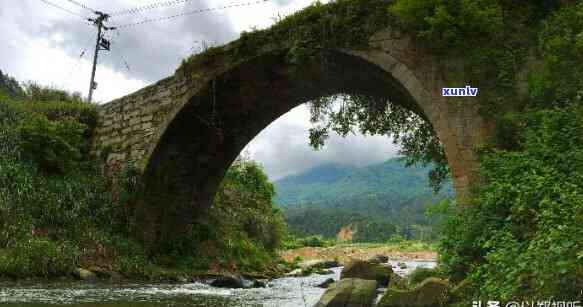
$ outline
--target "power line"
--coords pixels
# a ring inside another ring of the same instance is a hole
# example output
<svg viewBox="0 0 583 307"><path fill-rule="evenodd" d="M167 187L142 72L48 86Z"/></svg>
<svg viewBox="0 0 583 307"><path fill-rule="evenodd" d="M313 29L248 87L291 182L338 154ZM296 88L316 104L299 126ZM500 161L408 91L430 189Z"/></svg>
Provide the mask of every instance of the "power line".
<svg viewBox="0 0 583 307"><path fill-rule="evenodd" d="M87 19L83 16L70 10L58 5L53 3L46 0L39 0L46 4L53 7L57 8L70 14L78 17L84 20L86 20Z"/></svg>
<svg viewBox="0 0 583 307"><path fill-rule="evenodd" d="M216 11L237 7L242 7L254 5L264 3L270 0L257 0L255 1L235 4L212 8L200 9L189 11L174 15L163 17L150 19L146 19L138 22L116 26L117 29L122 29L136 26L148 23L163 21L189 15L198 14Z"/></svg>
<svg viewBox="0 0 583 307"><path fill-rule="evenodd" d="M123 55L118 55L118 58L128 71L131 71L131 69L126 59ZM115 29L116 37L116 39L120 37L120 33L119 30ZM111 43L113 44L115 43L114 39L113 34L111 34L110 39L111 39Z"/></svg>
<svg viewBox="0 0 583 307"><path fill-rule="evenodd" d="M74 0L65 0L75 5L80 7L93 13L94 12L97 10L92 9L81 3Z"/></svg>
<svg viewBox="0 0 583 307"><path fill-rule="evenodd" d="M86 47L82 49L82 50L79 57L68 74L67 75L66 80L67 80L65 84L68 85L70 84L73 74L77 69L82 60L84 55L85 55L88 48Z"/></svg>
<svg viewBox="0 0 583 307"><path fill-rule="evenodd" d="M123 10L118 11L111 14L112 17L131 14L135 14L154 9L172 6L177 4L189 2L194 0L172 0L174 1L169 1L150 4L129 9Z"/></svg>

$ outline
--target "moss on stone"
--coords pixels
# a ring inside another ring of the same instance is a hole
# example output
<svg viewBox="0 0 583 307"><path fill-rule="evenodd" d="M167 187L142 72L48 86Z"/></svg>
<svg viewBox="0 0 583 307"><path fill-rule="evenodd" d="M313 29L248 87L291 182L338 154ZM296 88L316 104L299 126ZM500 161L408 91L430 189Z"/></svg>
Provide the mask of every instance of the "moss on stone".
<svg viewBox="0 0 583 307"><path fill-rule="evenodd" d="M443 306L449 301L449 292L450 286L448 282L444 280L436 278L428 278L417 287L411 290L406 290L388 289L377 306L380 307L409 307L413 306L417 307L430 306Z"/></svg>
<svg viewBox="0 0 583 307"><path fill-rule="evenodd" d="M360 260L353 260L345 266L341 274L341 279L350 278L358 278L368 280L376 280L379 284L384 286L388 285L392 275L393 275L393 271L391 267L378 264L374 264L366 261Z"/></svg>
<svg viewBox="0 0 583 307"><path fill-rule="evenodd" d="M346 49L367 47L369 39L373 34L397 22L388 15L388 7L394 1L372 0L342 0L326 4L317 2L293 14L282 19L273 26L267 29L250 32L243 32L238 40L224 46L210 48L199 54L192 55L184 61L180 69L199 65L228 66L257 56L263 53L276 50L285 50L290 63L299 64L303 59L317 56L318 52L328 49ZM222 63L217 65L216 59L221 59Z"/></svg>
<svg viewBox="0 0 583 307"><path fill-rule="evenodd" d="M366 280L354 278L347 278L333 284L329 287L315 306L318 307L367 307L372 306L376 295L377 282L372 280Z"/></svg>

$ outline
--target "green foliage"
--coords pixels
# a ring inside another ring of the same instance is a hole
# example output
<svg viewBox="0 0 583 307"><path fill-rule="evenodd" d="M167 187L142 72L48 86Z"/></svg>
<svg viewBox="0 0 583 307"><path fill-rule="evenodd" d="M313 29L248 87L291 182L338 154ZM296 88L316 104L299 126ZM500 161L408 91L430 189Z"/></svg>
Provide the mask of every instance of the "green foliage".
<svg viewBox="0 0 583 307"><path fill-rule="evenodd" d="M443 148L431 124L419 114L410 109L395 103L391 103L388 99L371 97L363 95L350 95L341 94L320 98L310 103L311 113L311 120L314 126L310 131L310 144L316 149L322 148L331 131L335 132L339 135L344 137L356 130L365 135L383 135L392 136L394 143L400 146L400 154L404 155L407 166L419 165L424 166L434 166L429 172L429 183L437 193L450 174Z"/></svg>
<svg viewBox="0 0 583 307"><path fill-rule="evenodd" d="M421 267L417 267L410 273L407 276L408 283L410 288L414 288L415 287L426 279L432 277L441 277L438 271L435 269Z"/></svg>
<svg viewBox="0 0 583 307"><path fill-rule="evenodd" d="M25 94L22 88L18 82L13 78L7 75L4 75L0 69L0 100L13 99L19 99L25 96Z"/></svg>
<svg viewBox="0 0 583 307"><path fill-rule="evenodd" d="M221 253L223 263L236 264L240 269L258 271L267 265L271 263L271 255L281 247L286 230L286 226L280 211L273 203L272 199L275 193L274 188L259 165L255 162L240 158L229 168L211 209L211 226L217 247L217 252Z"/></svg>
<svg viewBox="0 0 583 307"><path fill-rule="evenodd" d="M389 11L397 16L406 30L416 34L420 41L430 53L451 57L462 56L464 67L459 70L453 66L447 68L453 78L447 81L453 84L463 85L470 84L480 89L479 101L483 116L490 118L496 118L508 110L519 107L523 102L516 93L517 75L521 66L524 62L534 39L534 31L549 8L535 1L525 1L520 4L507 1L472 0L452 1L432 0L428 1L410 0L398 0Z"/></svg>
<svg viewBox="0 0 583 307"><path fill-rule="evenodd" d="M237 63L253 57L264 50L259 50L256 46L266 46L273 50L286 50L288 62L295 64L300 64L307 59L318 58L327 50L348 47L360 47L367 46L369 37L373 34L389 25L392 18L386 14L387 5L393 1L377 0L341 0L325 4L315 2L302 10L280 19L276 24L268 29L242 33L240 39L233 43L229 49L232 54L232 62ZM217 47L207 49L204 53L194 55L184 61L182 65L192 65L209 58L216 54L226 52L226 48Z"/></svg>
<svg viewBox="0 0 583 307"><path fill-rule="evenodd" d="M69 120L61 121L50 121L46 117L38 116L34 116L29 119L22 122L18 128L20 136L20 144L23 157L31 161L40 167L40 169L50 175L55 174L61 175L73 170L78 167L82 157L81 152L84 143L83 134L86 127L78 122Z"/></svg>
<svg viewBox="0 0 583 307"><path fill-rule="evenodd" d="M248 194L252 198L259 200L259 201L270 202L275 195L275 190L273 185L269 181L267 176L262 169L261 166L256 163L239 158L238 160L233 163L227 172L223 180L240 191Z"/></svg>
<svg viewBox="0 0 583 307"><path fill-rule="evenodd" d="M461 47L477 41L483 43L503 33L504 28L503 15L503 9L498 1L478 0L446 1L438 0L398 0L389 10L398 17L406 27L416 30L420 37L428 39L433 44L437 44L441 47Z"/></svg>
<svg viewBox="0 0 583 307"><path fill-rule="evenodd" d="M261 272L274 265L277 250L284 246L284 238L288 235L281 211L273 204L274 188L260 166L253 161L242 158L238 158L228 170L210 209L207 224L197 224L191 232L172 242L167 242L163 254L170 256L164 261L168 264L205 270L216 268L223 268L251 273Z"/></svg>
<svg viewBox="0 0 583 307"><path fill-rule="evenodd" d="M48 101L40 103L25 97L20 100L11 101L5 100L0 101L0 215L0 276L15 277L51 277L69 274L80 261L81 251L88 238L96 235L94 226L109 220L109 215L101 220L96 215L111 199L104 180L85 153L88 142L87 125L81 121L94 113L94 107L79 101ZM44 89L46 96L52 91Z"/></svg>
<svg viewBox="0 0 583 307"><path fill-rule="evenodd" d="M310 236L303 238L297 240L299 246L308 247L324 247L329 245L325 239L321 236L312 235L314 236Z"/></svg>
<svg viewBox="0 0 583 307"><path fill-rule="evenodd" d="M82 98L80 93L74 93L72 94L64 90L59 89L51 87L42 86L34 82L27 82L24 86L24 91L28 100L40 103L53 102L57 101L72 102L82 102Z"/></svg>
<svg viewBox="0 0 583 307"><path fill-rule="evenodd" d="M169 243L166 253L150 259L144 252L144 247L130 238L135 216L134 209L142 190L141 175L134 165L129 164L114 172L111 178L104 178L98 165L88 154L89 138L96 121L95 107L81 101L79 97L65 92L29 84L26 88L26 97L16 101L0 100L0 223L0 276L17 278L28 277L49 277L67 275L77 266L103 261L126 276L149 278L171 278L180 272L218 268L236 269L248 272L260 271L273 264L286 232L285 222L279 209L273 205L274 188L258 164L240 159L229 169L211 211L210 225L200 225L184 238Z"/></svg>
<svg viewBox="0 0 583 307"><path fill-rule="evenodd" d="M282 207L291 232L297 236L321 235L326 238L336 238L337 233L345 226L357 231L352 240L362 241L385 242L393 233L399 233L411 239L433 240L437 234L434 228L439 217L427 216L424 213L426 206L454 193L449 182L440 194L434 195L428 187L425 173L430 168L414 167L406 167L406 163L397 158L381 163L361 168L335 164L321 165L300 174L283 178L275 182L278 194L276 200Z"/></svg>
<svg viewBox="0 0 583 307"><path fill-rule="evenodd" d="M22 241L10 248L5 250L0 250L0 276L4 276L16 278L31 277L54 277L70 274L77 263L80 252L77 247L67 243L58 243L50 240L40 239L31 239L26 241Z"/></svg>
<svg viewBox="0 0 583 307"><path fill-rule="evenodd" d="M580 294L583 278L583 263L578 255L583 249L583 228L583 195L582 191L583 157L583 120L583 109L578 103L561 109L544 110L517 115L515 119L523 129L519 135L517 150L485 149L482 154L482 172L487 180L480 189L475 204L450 218L447 225L441 248L440 262L445 272L458 281L469 275L479 291L473 299L497 297L504 300L522 298L573 298Z"/></svg>
<svg viewBox="0 0 583 307"><path fill-rule="evenodd" d="M538 38L538 45L543 61L542 69L531 71L529 86L530 99L536 106L563 105L583 96L583 4L579 3L578 5L561 9L546 19Z"/></svg>
<svg viewBox="0 0 583 307"><path fill-rule="evenodd" d="M357 230L355 235L352 241L359 242L385 242L389 240L397 231L397 227L389 222L365 222L367 223L362 223L357 226Z"/></svg>

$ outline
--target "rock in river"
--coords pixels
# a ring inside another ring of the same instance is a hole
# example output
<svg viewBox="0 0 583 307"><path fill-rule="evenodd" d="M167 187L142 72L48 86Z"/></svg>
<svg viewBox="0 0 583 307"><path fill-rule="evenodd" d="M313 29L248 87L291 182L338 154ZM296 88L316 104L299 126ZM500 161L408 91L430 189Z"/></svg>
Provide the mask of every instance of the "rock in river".
<svg viewBox="0 0 583 307"><path fill-rule="evenodd" d="M225 288L252 288L265 287L265 283L263 282L252 279L247 279L242 276L238 274L228 273L224 273L219 276L213 281L209 284L214 287Z"/></svg>
<svg viewBox="0 0 583 307"><path fill-rule="evenodd" d="M346 278L339 281L326 290L315 307L371 307L376 297L377 282L373 280L366 280L354 278Z"/></svg>
<svg viewBox="0 0 583 307"><path fill-rule="evenodd" d="M444 306L449 299L449 292L450 286L447 281L436 278L428 278L413 290L398 290L389 288L376 307L427 307Z"/></svg>
<svg viewBox="0 0 583 307"><path fill-rule="evenodd" d="M323 288L327 288L332 284L335 282L333 278L329 278L327 279L323 282L317 285L317 287Z"/></svg>
<svg viewBox="0 0 583 307"><path fill-rule="evenodd" d="M391 267L387 265L372 263L367 261L359 260L353 260L345 266L341 273L340 279L349 278L356 278L368 280L374 280L378 282L379 286L384 286L388 285L392 275L393 275L393 271Z"/></svg>
<svg viewBox="0 0 583 307"><path fill-rule="evenodd" d="M371 257L367 260L368 262L376 264L387 263L389 259L387 256L380 254L378 254Z"/></svg>
<svg viewBox="0 0 583 307"><path fill-rule="evenodd" d="M87 281L93 282L96 281L97 277L96 274L89 270L88 270L81 268L76 268L78 269L74 270L73 275L82 280Z"/></svg>
<svg viewBox="0 0 583 307"><path fill-rule="evenodd" d="M306 270L310 270L327 269L335 267L338 267L339 265L338 261L332 260L327 260L318 259L314 260L310 260L301 262L298 265L301 269Z"/></svg>

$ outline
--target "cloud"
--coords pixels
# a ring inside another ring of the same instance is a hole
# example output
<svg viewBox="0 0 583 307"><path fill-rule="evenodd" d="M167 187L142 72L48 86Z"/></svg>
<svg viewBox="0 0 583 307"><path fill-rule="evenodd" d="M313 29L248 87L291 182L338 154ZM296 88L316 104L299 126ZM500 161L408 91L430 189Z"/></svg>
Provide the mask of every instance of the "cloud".
<svg viewBox="0 0 583 307"><path fill-rule="evenodd" d="M96 81L100 84L94 96L99 101L105 102L126 95L173 73L182 60L200 47L194 41L209 41L221 44L237 38L241 31L253 28L265 28L272 24L277 16L286 16L310 4L313 0L273 0L254 6L221 11L214 13L190 15L186 17L129 28L106 34L112 41L112 52L101 52ZM79 91L86 95L89 81L92 52L96 37L95 28L86 24L81 18L47 5L38 0L20 0L16 1L0 1L0 36L4 42L0 46L0 69L22 81L31 80L72 91ZM282 117L267 128L250 143L247 149L255 159L262 163L272 179L299 172L325 162L338 162L359 166L382 161L396 155L397 149L390 139L384 136L366 137L359 135L342 138L333 134L322 151L314 151L308 144L309 112L304 104ZM246 0L199 0L171 8L150 10L146 13L112 18L109 24L116 25L135 22L148 18L167 16L199 8L214 7L230 3L240 3ZM89 7L110 12L126 9L159 1L127 0L112 1L82 0ZM91 13L64 0L48 0L89 18ZM81 50L85 50L84 56L80 58ZM124 62L128 63L129 71Z"/></svg>
<svg viewBox="0 0 583 307"><path fill-rule="evenodd" d="M101 52L100 57L100 64L111 69L129 74L136 78L150 83L171 75L178 66L181 60L193 52L198 46L196 42L204 41L222 44L236 38L237 34L227 15L219 13L209 13L134 26L106 32L105 36L112 41L111 52ZM63 49L71 56L76 56L81 49L95 44L95 29L89 26L85 26L74 18L63 18L46 25L30 27L23 26L31 36L49 38L58 47ZM115 16L105 23L109 26L116 26L135 23L148 19L175 15L193 10L192 5L184 5L161 9L156 9L143 14L135 14ZM202 7L213 7L220 4L209 1L198 4ZM100 5L98 1L87 1L87 5ZM118 10L121 6L118 1L117 9L111 8L112 12ZM125 61L131 69L128 73ZM126 7L132 7L126 0ZM63 39L53 39L57 35Z"/></svg>
<svg viewBox="0 0 583 307"><path fill-rule="evenodd" d="M96 95L105 101L128 94L136 88L132 86L122 87L120 83L112 88L101 86L112 82L106 78L113 74L120 74L131 80L152 83L173 74L183 59L200 50L202 41L218 44L223 44L237 38L241 31L267 27L273 23L274 17L280 14L287 15L309 4L312 0L297 0L293 1L277 0L246 7L238 7L209 13L189 15L164 21L150 23L106 33L106 37L112 41L112 52L101 52L99 56L97 75L97 81L100 85ZM6 45L0 47L0 67L16 76L24 76L25 80L34 76L36 80L43 82L49 78L36 79L38 74L22 69L30 59L22 55L23 51L30 56L42 57L46 62L40 70L52 69L58 75L57 71L68 70L91 63L96 37L96 29L81 18L37 0L0 1L0 15L3 21L0 25L0 32ZM107 24L113 26L137 22L147 19L170 16L203 8L216 8L226 5L247 2L244 0L202 0L190 1L174 6L149 10L142 13L112 17ZM83 0L82 3L91 8L111 13L149 4L159 1L126 0L110 1L105 6L104 1L94 0ZM59 62L43 54L44 49L25 50L25 46L37 45L41 41L45 47L61 53L59 58L67 57L78 62L82 50L86 50L80 65ZM79 73L83 69L79 68L73 74L73 79L78 80L83 78L84 82L73 82L76 87L65 85L54 77L50 82L65 88L86 94L89 75ZM76 14L86 17L93 17L91 12L63 0L48 0Z"/></svg>
<svg viewBox="0 0 583 307"><path fill-rule="evenodd" d="M399 147L393 144L392 139L386 136L376 136L350 135L344 138L336 134L331 134L324 147L318 151L309 146L308 141L310 123L309 122L309 111L306 105L301 105L278 119L265 129L251 141L243 152L247 153L255 160L262 164L266 172L273 181L288 175L296 174L323 163L334 162L358 166L363 166L384 161L397 155Z"/></svg>
<svg viewBox="0 0 583 307"><path fill-rule="evenodd" d="M276 0L274 1L276 5L281 6L286 6L292 3L295 0Z"/></svg>

